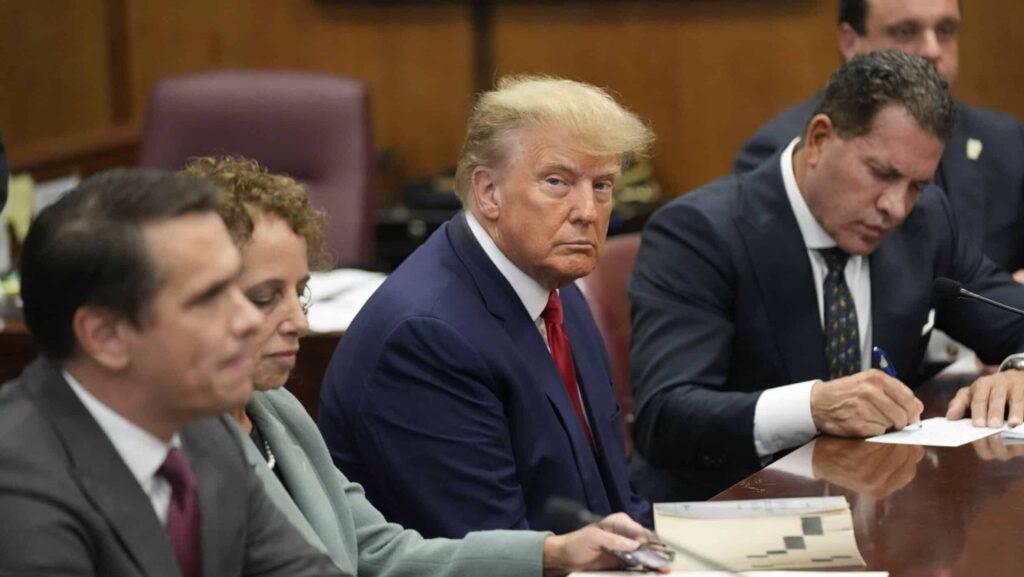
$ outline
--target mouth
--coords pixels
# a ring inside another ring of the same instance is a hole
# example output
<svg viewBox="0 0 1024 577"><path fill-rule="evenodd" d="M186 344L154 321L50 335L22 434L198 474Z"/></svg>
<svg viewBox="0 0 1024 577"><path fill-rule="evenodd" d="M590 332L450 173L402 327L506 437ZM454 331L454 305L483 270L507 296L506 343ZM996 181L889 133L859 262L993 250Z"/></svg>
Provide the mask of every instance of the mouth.
<svg viewBox="0 0 1024 577"><path fill-rule="evenodd" d="M255 363L250 353L243 351L230 356L224 363L225 366L231 369L239 371L251 372Z"/></svg>
<svg viewBox="0 0 1024 577"><path fill-rule="evenodd" d="M863 223L862 228L866 234L864 235L876 240L877 240L882 238L890 232L890 229L886 227L864 224Z"/></svg>
<svg viewBox="0 0 1024 577"><path fill-rule="evenodd" d="M596 243L590 240L586 239L579 239L560 243L562 246L573 249L592 249L596 248Z"/></svg>
<svg viewBox="0 0 1024 577"><path fill-rule="evenodd" d="M289 366L294 366L297 358L298 349L288 349L290 350L280 351L264 354L263 357L278 363Z"/></svg>

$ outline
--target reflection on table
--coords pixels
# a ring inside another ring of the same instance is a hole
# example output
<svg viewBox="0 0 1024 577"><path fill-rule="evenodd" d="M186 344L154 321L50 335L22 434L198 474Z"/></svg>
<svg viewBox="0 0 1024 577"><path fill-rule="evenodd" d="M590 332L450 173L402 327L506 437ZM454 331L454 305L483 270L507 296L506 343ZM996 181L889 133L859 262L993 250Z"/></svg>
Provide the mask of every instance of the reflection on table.
<svg viewBox="0 0 1024 577"><path fill-rule="evenodd" d="M844 495L850 501L858 544L870 570L889 570L891 577L969 575L992 577L1020 575L1024 569L1024 457L1024 447L995 435L957 448L875 444L857 440L822 436L720 494L714 499L741 499L833 495ZM925 417L941 416L957 388L970 383L971 377L940 377L917 392L925 405Z"/></svg>

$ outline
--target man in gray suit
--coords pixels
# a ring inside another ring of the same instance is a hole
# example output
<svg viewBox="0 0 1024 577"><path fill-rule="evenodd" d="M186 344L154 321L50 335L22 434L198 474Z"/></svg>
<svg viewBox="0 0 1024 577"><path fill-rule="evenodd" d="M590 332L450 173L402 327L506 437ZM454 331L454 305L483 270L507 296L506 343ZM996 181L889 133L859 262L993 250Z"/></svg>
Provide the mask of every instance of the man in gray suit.
<svg viewBox="0 0 1024 577"><path fill-rule="evenodd" d="M212 186L189 177L123 169L93 177L40 215L26 240L21 264L26 322L43 355L0 393L0 575L204 576L271 575L342 575L327 557L313 550L267 498L222 413L245 402L251 393L253 335L261 317L235 284L241 259L215 209L217 194Z"/></svg>

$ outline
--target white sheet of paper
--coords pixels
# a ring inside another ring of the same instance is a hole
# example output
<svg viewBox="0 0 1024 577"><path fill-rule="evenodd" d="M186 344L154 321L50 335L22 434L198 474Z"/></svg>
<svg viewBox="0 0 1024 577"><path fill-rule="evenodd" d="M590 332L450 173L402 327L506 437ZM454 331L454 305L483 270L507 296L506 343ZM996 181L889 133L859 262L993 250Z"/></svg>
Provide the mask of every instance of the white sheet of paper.
<svg viewBox="0 0 1024 577"><path fill-rule="evenodd" d="M814 571L754 571L737 573L745 577L885 577L889 576L888 571L844 571L838 572L832 571L828 572ZM651 577L659 574L648 572L616 571L609 571L605 572L585 572L571 573L569 577ZM682 571L673 571L668 575L684 575L688 577L728 577L727 573L711 571L686 572Z"/></svg>
<svg viewBox="0 0 1024 577"><path fill-rule="evenodd" d="M956 447L999 433L1001 429L977 428L973 426L970 419L962 419L955 421L950 421L943 417L936 417L922 421L920 429L897 431L865 439L870 442L897 444L906 444L930 446Z"/></svg>

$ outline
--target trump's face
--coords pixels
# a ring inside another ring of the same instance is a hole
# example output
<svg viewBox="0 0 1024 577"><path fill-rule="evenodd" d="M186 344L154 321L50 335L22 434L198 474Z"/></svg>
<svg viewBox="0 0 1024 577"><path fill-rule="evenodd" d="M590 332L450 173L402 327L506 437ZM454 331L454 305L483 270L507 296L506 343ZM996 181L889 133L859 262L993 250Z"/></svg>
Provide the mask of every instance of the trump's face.
<svg viewBox="0 0 1024 577"><path fill-rule="evenodd" d="M606 236L610 214L613 206L613 189L622 169L619 156L596 156L580 152L570 136L560 132L535 129L522 129L513 136L503 167L477 167L473 174L473 190L476 214L506 257L544 287L553 290L590 273L595 266Z"/></svg>

